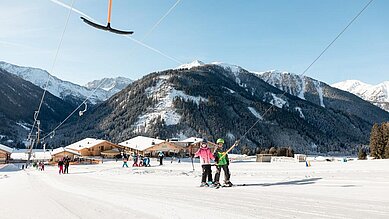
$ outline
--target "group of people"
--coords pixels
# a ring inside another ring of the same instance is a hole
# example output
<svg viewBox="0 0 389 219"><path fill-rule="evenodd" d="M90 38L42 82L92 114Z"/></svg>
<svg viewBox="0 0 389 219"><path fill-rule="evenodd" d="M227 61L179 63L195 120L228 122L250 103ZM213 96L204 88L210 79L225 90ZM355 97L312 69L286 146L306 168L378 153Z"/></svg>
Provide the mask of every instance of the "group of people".
<svg viewBox="0 0 389 219"><path fill-rule="evenodd" d="M200 163L202 167L202 172L201 187L207 186L211 186L220 187L221 185L219 181L220 180L220 176L222 169L224 172L224 185L222 186L229 187L233 185L230 181L229 161L227 153L222 151L224 143L224 139L218 138L216 144L217 142L217 146L215 149L213 153L212 153L210 148L209 148L206 140L204 139L201 143L199 150L193 155L196 157L200 157ZM211 160L215 160L216 172L213 181L212 179L212 168Z"/></svg>
<svg viewBox="0 0 389 219"><path fill-rule="evenodd" d="M131 155L133 160L133 165L131 165L135 167L141 166L150 167L150 158L146 157L145 157L142 155L138 155L134 153ZM123 163L122 167L128 167L128 160L129 156L127 154L123 154Z"/></svg>
<svg viewBox="0 0 389 219"><path fill-rule="evenodd" d="M45 171L44 170L45 165L43 161L41 161L37 163L36 162L34 163L33 164L34 167L41 171Z"/></svg>
<svg viewBox="0 0 389 219"><path fill-rule="evenodd" d="M58 164L59 170L59 174L68 174L70 162L70 158L67 156L59 160Z"/></svg>

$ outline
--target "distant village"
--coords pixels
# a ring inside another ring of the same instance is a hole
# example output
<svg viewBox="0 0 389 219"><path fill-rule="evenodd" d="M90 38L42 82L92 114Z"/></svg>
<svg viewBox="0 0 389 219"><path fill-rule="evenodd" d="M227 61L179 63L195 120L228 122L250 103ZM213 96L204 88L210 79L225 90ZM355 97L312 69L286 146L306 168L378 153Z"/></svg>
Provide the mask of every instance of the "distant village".
<svg viewBox="0 0 389 219"><path fill-rule="evenodd" d="M86 162L84 163L98 162L104 159L114 159L120 158L124 155L140 155L150 157L156 157L159 152L163 152L166 156L183 157L189 156L195 152L200 146L203 139L194 137L188 138L183 140L173 139L168 139L164 140L142 136L138 136L116 144L102 139L86 138L71 144L67 146L54 149L34 149L31 151L30 160L33 162L57 162L65 157L69 158L73 161ZM23 149L11 148L5 145L0 144L0 163L20 163L28 161L29 149ZM217 145L209 141L208 146L213 148Z"/></svg>

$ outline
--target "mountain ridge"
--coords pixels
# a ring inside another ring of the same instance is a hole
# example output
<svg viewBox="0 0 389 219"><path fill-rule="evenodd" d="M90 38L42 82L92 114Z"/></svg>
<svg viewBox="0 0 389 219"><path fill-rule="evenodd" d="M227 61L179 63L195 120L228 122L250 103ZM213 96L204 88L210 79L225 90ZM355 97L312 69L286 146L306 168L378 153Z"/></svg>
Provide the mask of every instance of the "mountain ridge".
<svg viewBox="0 0 389 219"><path fill-rule="evenodd" d="M259 120L258 124L251 130L236 150L240 151L248 147L252 152L260 147L281 146L290 146L301 152L318 152L339 151L351 153L356 150L356 145L367 144L372 123L381 121L389 117L388 113L351 94L334 88L330 89L323 85L323 107L318 96L320 92L304 93L305 100L283 91L261 79L258 75L232 65L207 64L188 68L181 68L149 74L138 80L97 107L82 122L78 123L79 130L74 134L74 124L68 124L57 134L67 142L72 135L81 138L88 136L104 137L115 142L119 142L138 135L163 138L199 136L214 141L219 137L224 137L229 145L242 136L246 130ZM341 98L367 105L358 112L348 111L340 107L336 108L332 105L343 105L347 110L347 106ZM376 117L361 117L376 109ZM310 84L308 90L312 89Z"/></svg>
<svg viewBox="0 0 389 219"><path fill-rule="evenodd" d="M385 81L375 85L368 84L358 80L348 80L340 82L333 84L332 85L332 86L337 88L354 94L365 100L370 102L375 105L389 112L389 81Z"/></svg>
<svg viewBox="0 0 389 219"><path fill-rule="evenodd" d="M47 83L47 91L56 96L62 99L74 104L78 104L82 102L88 97L89 102L93 104L101 103L103 101L107 99L115 93L119 91L117 87L114 86L112 90L106 90L99 88L90 88L73 83L74 82L65 81L54 76L45 70L39 68L25 67L11 64L6 62L0 61L0 68L8 72L18 76L25 80L29 81L45 90L46 85Z"/></svg>

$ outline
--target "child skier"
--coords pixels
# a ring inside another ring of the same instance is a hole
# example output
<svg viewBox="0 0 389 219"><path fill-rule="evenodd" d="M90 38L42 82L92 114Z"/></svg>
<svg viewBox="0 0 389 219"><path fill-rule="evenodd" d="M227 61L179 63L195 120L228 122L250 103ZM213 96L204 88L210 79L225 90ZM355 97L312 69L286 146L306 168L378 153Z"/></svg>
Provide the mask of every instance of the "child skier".
<svg viewBox="0 0 389 219"><path fill-rule="evenodd" d="M216 187L220 187L221 186L219 182L221 172L222 168L224 172L224 184L223 186L227 187L231 187L232 185L232 183L230 181L230 172L228 167L229 163L228 154L227 154L224 152L222 152L224 141L223 139L219 138L216 143L218 144L218 147L215 149L214 154L216 166L217 169L215 175L214 179L215 179L214 183Z"/></svg>
<svg viewBox="0 0 389 219"><path fill-rule="evenodd" d="M215 158L207 144L207 140L203 140L198 151L195 153L195 157L200 157L200 163L202 166L202 171L203 169L202 176L201 187L208 186L212 185L212 176L211 163L210 163L212 158L213 161ZM206 179L208 178L208 183L206 183Z"/></svg>
<svg viewBox="0 0 389 219"><path fill-rule="evenodd" d="M123 163L122 168L125 167L129 168L128 167L128 163L127 165L128 159L126 154L124 154L123 157Z"/></svg>
<svg viewBox="0 0 389 219"><path fill-rule="evenodd" d="M59 170L59 174L63 174L64 172L63 168L64 162L62 157L61 161L60 159L58 163Z"/></svg>

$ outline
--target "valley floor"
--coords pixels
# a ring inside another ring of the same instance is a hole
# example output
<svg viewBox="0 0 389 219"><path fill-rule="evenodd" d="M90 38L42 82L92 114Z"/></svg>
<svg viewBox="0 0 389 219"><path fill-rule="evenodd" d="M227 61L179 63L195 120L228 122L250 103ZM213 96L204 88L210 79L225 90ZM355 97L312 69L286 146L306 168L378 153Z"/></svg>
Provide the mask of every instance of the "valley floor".
<svg viewBox="0 0 389 219"><path fill-rule="evenodd" d="M70 174L59 176L57 167L47 166L43 173L32 168L20 171L14 171L9 167L0 165L0 218L164 218L293 218L389 218L389 160L380 160L337 162L311 162L312 167L306 167L304 163L275 163L235 162L230 164L232 175L231 181L235 184L245 184L247 185L228 188L200 188L201 174L201 166L196 162L194 172L190 162L173 163L167 162L162 166L158 166L156 161L152 160L152 167L122 168L122 162L111 161L96 165L88 165L70 166Z"/></svg>

